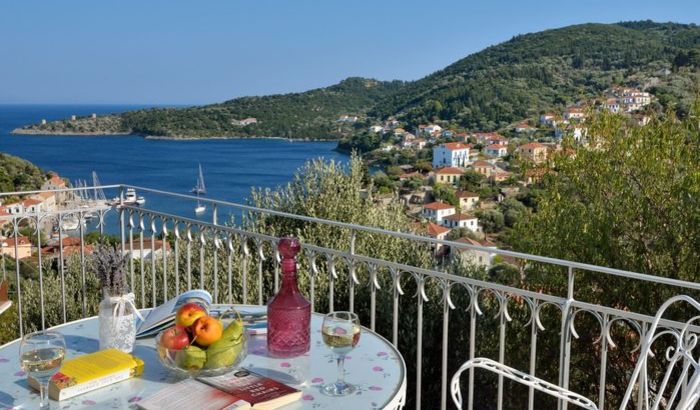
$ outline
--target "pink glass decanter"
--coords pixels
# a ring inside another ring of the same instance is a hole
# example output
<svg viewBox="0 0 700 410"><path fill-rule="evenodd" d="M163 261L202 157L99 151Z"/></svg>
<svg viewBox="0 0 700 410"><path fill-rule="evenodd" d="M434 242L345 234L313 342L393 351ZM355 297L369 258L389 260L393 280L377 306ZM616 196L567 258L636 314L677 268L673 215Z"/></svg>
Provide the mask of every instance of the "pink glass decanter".
<svg viewBox="0 0 700 410"><path fill-rule="evenodd" d="M297 270L295 257L300 250L300 243L295 237L284 237L279 241L278 250L282 259L281 268L283 277L281 287L277 294L267 304L268 320L268 327L267 342L268 354L275 357L292 357L302 355L310 350L310 330L311 308L310 303L300 292L297 285L296 274Z"/></svg>

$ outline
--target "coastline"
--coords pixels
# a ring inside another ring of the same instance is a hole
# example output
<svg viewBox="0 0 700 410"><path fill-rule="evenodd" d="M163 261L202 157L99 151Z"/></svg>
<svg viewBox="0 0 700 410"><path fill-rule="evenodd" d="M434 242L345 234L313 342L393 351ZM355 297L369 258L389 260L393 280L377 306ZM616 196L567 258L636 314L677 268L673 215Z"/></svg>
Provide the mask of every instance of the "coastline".
<svg viewBox="0 0 700 410"><path fill-rule="evenodd" d="M44 136L48 137L57 136L91 137L108 136L139 136L147 140L185 141L210 140L226 140L230 139L234 140L247 139L285 140L296 142L337 142L340 140L336 138L323 139L319 138L290 138L266 136L216 136L198 137L184 136L180 137L174 136L167 136L147 135L131 132L74 132L52 131L38 130L19 128L15 128L9 133L12 135L23 135Z"/></svg>
<svg viewBox="0 0 700 410"><path fill-rule="evenodd" d="M15 128L9 133L12 135L27 135L48 136L46 137L55 136L87 136L85 137L94 136L114 136L135 135L139 135L129 132L106 132L102 131L96 132L84 132L80 133L72 132L65 132L57 131L49 132L42 130L25 129L21 128Z"/></svg>

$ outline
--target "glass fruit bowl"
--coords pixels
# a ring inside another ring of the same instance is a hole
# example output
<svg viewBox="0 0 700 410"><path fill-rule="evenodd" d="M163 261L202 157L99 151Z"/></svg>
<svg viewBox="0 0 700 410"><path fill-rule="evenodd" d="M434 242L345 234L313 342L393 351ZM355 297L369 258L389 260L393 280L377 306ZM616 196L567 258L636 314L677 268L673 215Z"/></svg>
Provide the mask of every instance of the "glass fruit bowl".
<svg viewBox="0 0 700 410"><path fill-rule="evenodd" d="M233 311L228 311L216 318L205 316L220 323L222 328L220 337L206 340L201 329L205 324L201 324L195 331L196 322L190 326L176 325L160 332L156 339L156 347L159 359L164 366L175 373L191 377L205 377L221 375L236 369L247 356L247 339L242 320L231 320L227 322L225 316ZM208 321L210 325L216 329L217 325ZM198 334L203 343L198 342Z"/></svg>

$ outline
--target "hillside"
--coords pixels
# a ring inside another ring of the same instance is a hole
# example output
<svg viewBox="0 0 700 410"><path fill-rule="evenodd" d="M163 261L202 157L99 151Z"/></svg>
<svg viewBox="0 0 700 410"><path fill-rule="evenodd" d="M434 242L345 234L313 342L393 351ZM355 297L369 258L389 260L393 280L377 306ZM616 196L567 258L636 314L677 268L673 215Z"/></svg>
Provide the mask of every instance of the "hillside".
<svg viewBox="0 0 700 410"><path fill-rule="evenodd" d="M45 173L38 167L26 160L7 154L0 152L0 192L8 192L39 189L44 181L45 177Z"/></svg>
<svg viewBox="0 0 700 410"><path fill-rule="evenodd" d="M383 98L404 86L401 81L385 82L360 78L350 78L332 86L303 92L257 97L243 97L217 104L189 108L136 110L113 116L90 118L80 118L75 121L66 120L28 126L14 131L16 133L73 133L84 134L113 133L127 133L178 138L219 137L242 137L261 136L306 139L336 139L353 130L338 125L337 120L341 115L363 115ZM257 118L257 124L240 126L235 122L250 117Z"/></svg>
<svg viewBox="0 0 700 410"><path fill-rule="evenodd" d="M613 24L583 24L517 36L508 41L485 49L460 60L442 70L409 84L397 93L378 104L369 114L379 118L395 115L412 125L429 121L444 120L468 129L493 130L523 118L536 115L540 112L595 96L613 84L635 85L644 88L659 96L662 103L680 103L680 110L686 110L692 95L698 67L687 61L684 67L673 66L679 56L692 50L700 50L700 26L668 23L633 22Z"/></svg>
<svg viewBox="0 0 700 410"><path fill-rule="evenodd" d="M77 133L81 134L126 133L183 138L240 136L263 136L305 139L342 139L341 148L377 146L380 141L357 143L368 138L363 132L373 122L395 116L411 129L421 123L430 122L473 130L494 130L546 110L561 108L571 103L597 96L611 85L637 86L653 93L658 98L653 110L672 105L681 114L685 113L697 89L700 60L700 26L671 23L655 23L646 21L611 24L584 24L521 35L468 56L441 70L414 82L384 82L360 78L349 78L336 85L300 93L234 99L223 103L191 108L138 110L100 119L85 118L24 127L16 133ZM336 119L347 114L366 118L356 124L339 124ZM248 117L257 118L257 124L241 126L235 122Z"/></svg>

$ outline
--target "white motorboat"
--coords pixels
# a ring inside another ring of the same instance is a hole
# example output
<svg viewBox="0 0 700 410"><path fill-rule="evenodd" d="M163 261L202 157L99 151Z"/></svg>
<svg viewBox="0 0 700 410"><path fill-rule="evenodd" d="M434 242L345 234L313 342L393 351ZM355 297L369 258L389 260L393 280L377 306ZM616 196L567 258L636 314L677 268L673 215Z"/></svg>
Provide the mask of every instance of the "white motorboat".
<svg viewBox="0 0 700 410"><path fill-rule="evenodd" d="M201 204L199 201L197 205L195 208L195 213L197 214L201 214L205 212L206 210L206 206Z"/></svg>
<svg viewBox="0 0 700 410"><path fill-rule="evenodd" d="M66 217L62 219L61 224L61 230L64 231L73 231L77 230L80 226L80 220L79 218L74 216L69 216L71 217Z"/></svg>
<svg viewBox="0 0 700 410"><path fill-rule="evenodd" d="M145 197L137 195L135 189L131 188L127 188L126 192L124 197L123 204L128 205L142 205L146 203ZM115 197L112 201L113 205L118 205L122 203L120 197Z"/></svg>

